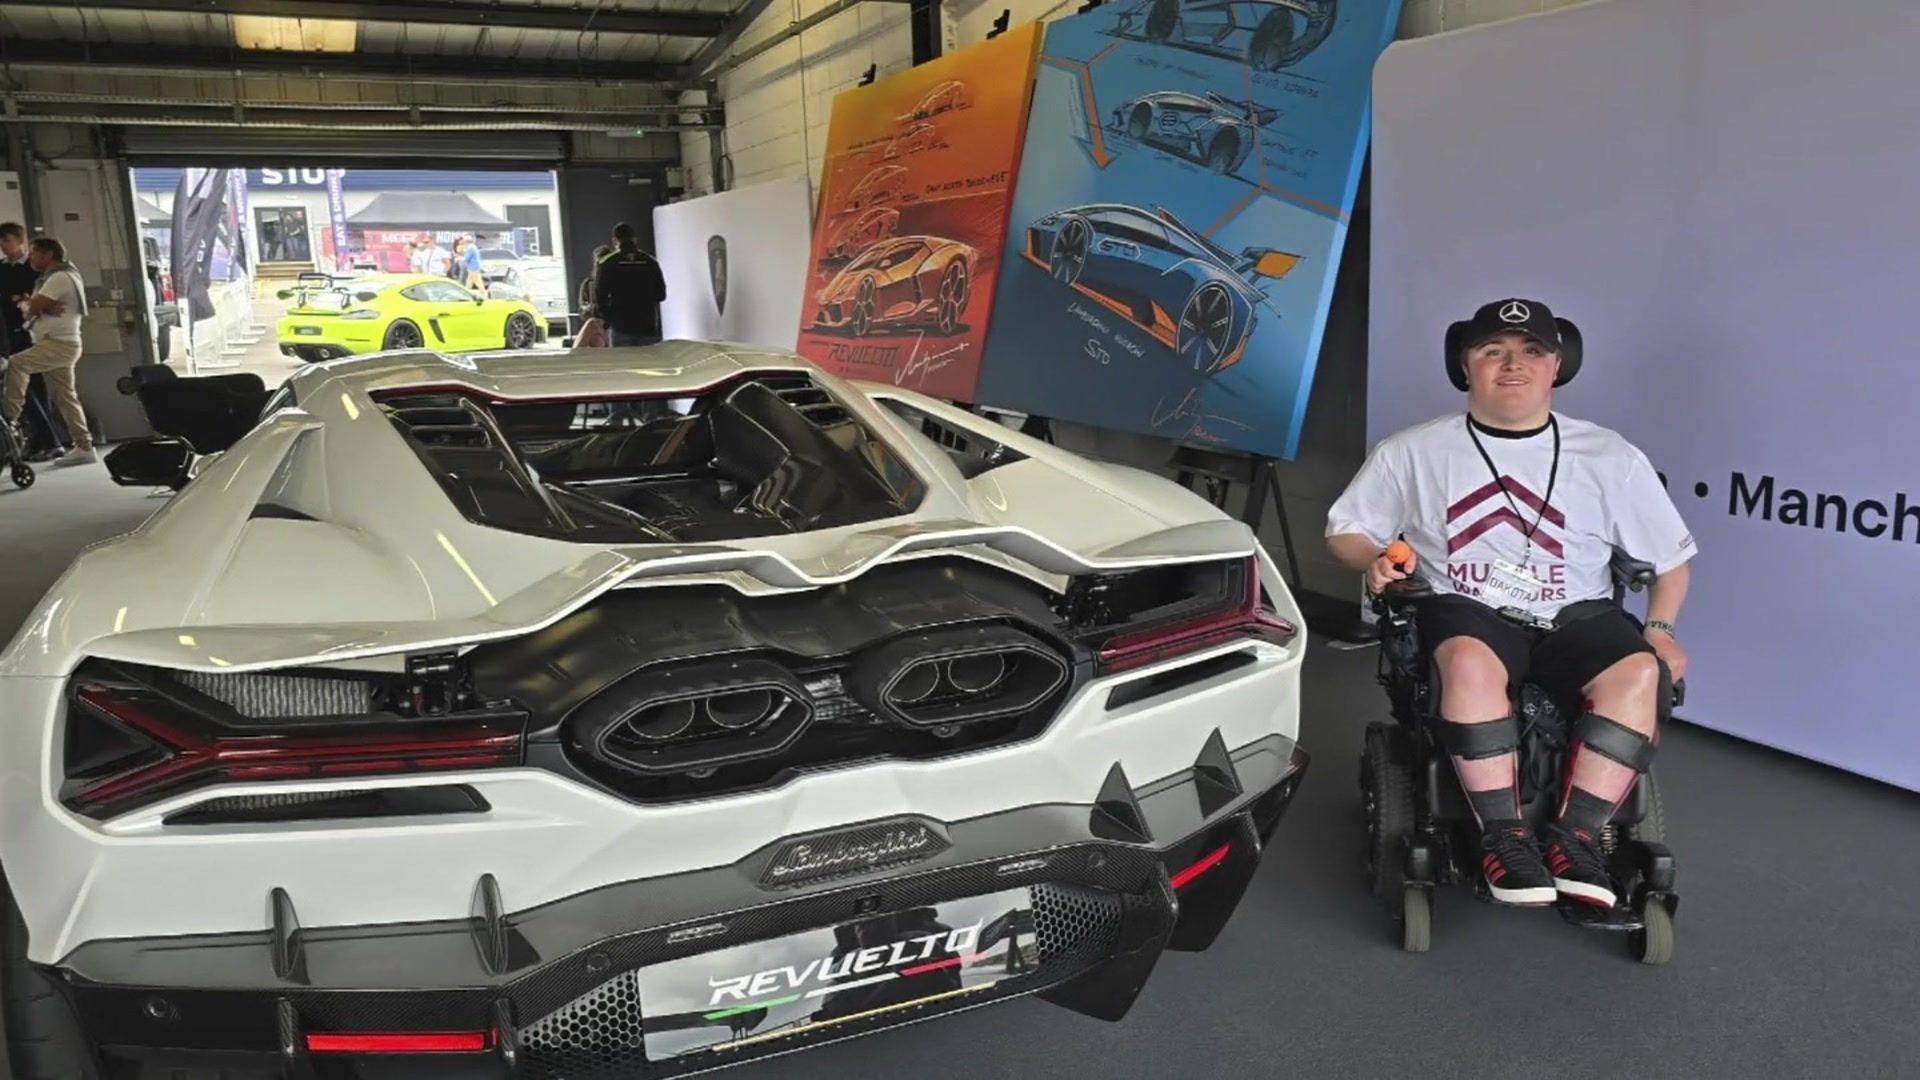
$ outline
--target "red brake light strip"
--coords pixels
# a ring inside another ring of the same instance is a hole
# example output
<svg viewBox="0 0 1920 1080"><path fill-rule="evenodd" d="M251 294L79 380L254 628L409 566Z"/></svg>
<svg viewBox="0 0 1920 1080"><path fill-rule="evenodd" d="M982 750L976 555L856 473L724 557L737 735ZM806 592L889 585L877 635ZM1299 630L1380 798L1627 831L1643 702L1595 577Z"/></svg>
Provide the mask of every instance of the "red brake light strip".
<svg viewBox="0 0 1920 1080"><path fill-rule="evenodd" d="M309 1033L306 1038L308 1051L314 1053L452 1053L485 1051L491 1046L491 1032L473 1032L324 1033Z"/></svg>
<svg viewBox="0 0 1920 1080"><path fill-rule="evenodd" d="M515 763L520 749L520 734L472 723L419 732L372 732L351 737L337 735L256 734L225 736L191 731L176 718L163 718L146 704L106 685L88 684L76 691L78 703L151 739L169 754L164 760L102 778L77 793L72 800L82 806L93 806L174 783L199 779L244 780L312 778L425 769L465 768Z"/></svg>
<svg viewBox="0 0 1920 1080"><path fill-rule="evenodd" d="M1246 592L1239 604L1186 621L1116 638L1102 648L1099 655L1100 667L1106 671L1124 670L1165 659L1250 633L1284 642L1295 636L1296 628L1263 605L1257 558L1248 558L1245 570Z"/></svg>
<svg viewBox="0 0 1920 1080"><path fill-rule="evenodd" d="M1231 843L1219 847L1188 867L1173 875L1170 882L1173 889L1177 890L1182 888L1223 861L1230 852Z"/></svg>

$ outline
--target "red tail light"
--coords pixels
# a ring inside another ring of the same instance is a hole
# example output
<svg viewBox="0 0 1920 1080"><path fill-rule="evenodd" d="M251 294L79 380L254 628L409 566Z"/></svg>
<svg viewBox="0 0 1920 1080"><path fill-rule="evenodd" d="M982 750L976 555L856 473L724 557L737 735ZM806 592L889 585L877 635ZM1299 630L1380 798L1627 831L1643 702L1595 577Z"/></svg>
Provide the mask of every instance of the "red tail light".
<svg viewBox="0 0 1920 1080"><path fill-rule="evenodd" d="M1230 842L1215 849L1190 866L1172 875L1170 882L1172 888L1178 890L1184 887L1203 874L1220 864L1230 854L1231 846Z"/></svg>
<svg viewBox="0 0 1920 1080"><path fill-rule="evenodd" d="M138 752L106 756L93 767L74 776L72 755L62 799L79 812L101 817L181 791L221 782L306 779L448 770L517 764L521 760L523 719L519 714L489 714L330 725L278 723L279 730L252 727L239 729L198 714L162 694L141 686L82 683L74 689L68 725L103 724L139 742Z"/></svg>
<svg viewBox="0 0 1920 1080"><path fill-rule="evenodd" d="M1121 671L1181 655L1237 638L1260 637L1283 644L1293 639L1297 629L1265 604L1259 577L1257 560L1249 557L1242 575L1244 590L1237 602L1198 616L1109 639L1099 649L1099 666L1103 672Z"/></svg>
<svg viewBox="0 0 1920 1080"><path fill-rule="evenodd" d="M491 1045L491 1032L400 1032L396 1033L341 1033L307 1034L307 1051L314 1053L453 1053L486 1051Z"/></svg>

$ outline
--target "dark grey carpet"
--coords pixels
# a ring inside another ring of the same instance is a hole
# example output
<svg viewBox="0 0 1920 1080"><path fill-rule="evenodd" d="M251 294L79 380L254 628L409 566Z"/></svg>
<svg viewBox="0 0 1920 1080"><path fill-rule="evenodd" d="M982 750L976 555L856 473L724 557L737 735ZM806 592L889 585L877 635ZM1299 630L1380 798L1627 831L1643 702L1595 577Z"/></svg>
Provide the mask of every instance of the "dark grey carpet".
<svg viewBox="0 0 1920 1080"><path fill-rule="evenodd" d="M1367 720L1385 715L1370 651L1338 652L1316 644L1308 661L1303 743L1315 758L1307 780L1240 911L1211 952L1166 955L1134 1011L1120 1024L1099 1023L1032 1000L1006 1004L735 1070L736 1077L1123 1077L1358 1076L1744 1077L1919 1076L1920 935L1914 932L1920 877L1920 797L1699 729L1676 724L1665 739L1660 764L1670 839L1680 864L1676 960L1660 970L1630 962L1618 937L1568 928L1553 912L1492 909L1455 890L1439 897L1433 952L1419 957L1398 952L1384 914L1364 893L1355 781L1360 734ZM0 546L8 566L0 594L0 625L15 626L81 545L131 527L161 503L110 487L98 468L46 474L33 491L0 494Z"/></svg>

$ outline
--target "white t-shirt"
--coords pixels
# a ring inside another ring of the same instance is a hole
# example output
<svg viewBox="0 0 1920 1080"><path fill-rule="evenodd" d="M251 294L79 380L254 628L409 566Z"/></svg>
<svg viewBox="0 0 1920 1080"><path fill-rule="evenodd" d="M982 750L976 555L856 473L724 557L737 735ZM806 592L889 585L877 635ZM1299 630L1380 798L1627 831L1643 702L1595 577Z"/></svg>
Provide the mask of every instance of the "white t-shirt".
<svg viewBox="0 0 1920 1080"><path fill-rule="evenodd" d="M415 249L410 260L412 272L424 274L445 274L446 265L450 255L447 249L435 245L425 249Z"/></svg>
<svg viewBox="0 0 1920 1080"><path fill-rule="evenodd" d="M1468 595L1496 607L1515 606L1549 619L1566 604L1612 596L1609 559L1615 545L1666 573L1694 557L1696 545L1647 457L1617 433L1586 421L1557 416L1561 448L1557 476L1553 476L1554 435L1551 428L1522 437L1476 429L1487 458L1475 447L1464 413L1455 413L1396 433L1380 443L1330 511L1326 535L1363 534L1383 547L1402 534L1418 557L1418 573L1437 590ZM1485 592L1500 561L1523 568L1540 586L1523 602ZM1505 494L1486 461L1489 457L1505 485Z"/></svg>
<svg viewBox="0 0 1920 1080"><path fill-rule="evenodd" d="M59 315L48 313L33 317L29 327L31 338L34 342L51 339L77 343L81 341L81 311L84 305L84 298L77 274L71 271L56 271L46 276L33 295L48 296L64 305L64 313Z"/></svg>

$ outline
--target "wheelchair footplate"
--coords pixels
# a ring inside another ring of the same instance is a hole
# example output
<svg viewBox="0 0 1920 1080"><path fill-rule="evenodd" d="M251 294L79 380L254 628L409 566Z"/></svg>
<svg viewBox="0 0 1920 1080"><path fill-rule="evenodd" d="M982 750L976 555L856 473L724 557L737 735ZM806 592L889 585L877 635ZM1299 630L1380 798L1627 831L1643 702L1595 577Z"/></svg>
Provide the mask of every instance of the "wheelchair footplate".
<svg viewBox="0 0 1920 1080"><path fill-rule="evenodd" d="M1635 931L1645 929L1644 917L1633 908L1617 902L1612 908L1601 908L1591 904L1562 900L1553 905L1566 922L1584 929L1600 931Z"/></svg>

